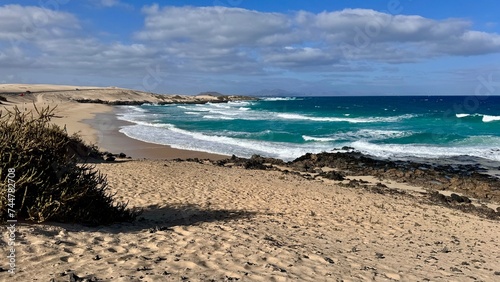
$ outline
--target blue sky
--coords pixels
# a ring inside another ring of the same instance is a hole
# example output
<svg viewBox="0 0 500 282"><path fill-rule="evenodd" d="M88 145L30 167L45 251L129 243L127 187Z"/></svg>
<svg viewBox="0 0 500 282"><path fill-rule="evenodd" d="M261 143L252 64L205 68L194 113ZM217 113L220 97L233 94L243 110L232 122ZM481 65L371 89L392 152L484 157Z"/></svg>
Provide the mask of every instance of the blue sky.
<svg viewBox="0 0 500 282"><path fill-rule="evenodd" d="M492 0L472 1L389 0L381 1L319 1L200 0L196 1L56 0L4 1L0 5L0 83L47 83L80 85L117 86L159 93L195 94L204 91L217 91L228 94L245 94L267 89L280 89L308 95L400 95L423 94L500 95L500 2Z"/></svg>

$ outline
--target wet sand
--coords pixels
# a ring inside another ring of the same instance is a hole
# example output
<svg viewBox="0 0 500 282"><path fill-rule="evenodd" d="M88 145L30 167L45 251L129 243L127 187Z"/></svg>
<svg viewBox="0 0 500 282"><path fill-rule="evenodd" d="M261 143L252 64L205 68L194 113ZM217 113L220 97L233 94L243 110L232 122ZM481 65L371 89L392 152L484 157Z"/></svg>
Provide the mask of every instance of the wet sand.
<svg viewBox="0 0 500 282"><path fill-rule="evenodd" d="M143 158L150 159L173 159L180 158L184 159L191 158L207 159L216 160L228 158L228 156L195 151L185 150L173 148L169 146L149 143L127 137L127 136L118 130L123 126L132 125L132 123L126 121L118 120L114 111L96 114L95 118L83 121L88 124L93 128L97 130L96 143L100 149L116 154L122 152L135 159L139 159Z"/></svg>

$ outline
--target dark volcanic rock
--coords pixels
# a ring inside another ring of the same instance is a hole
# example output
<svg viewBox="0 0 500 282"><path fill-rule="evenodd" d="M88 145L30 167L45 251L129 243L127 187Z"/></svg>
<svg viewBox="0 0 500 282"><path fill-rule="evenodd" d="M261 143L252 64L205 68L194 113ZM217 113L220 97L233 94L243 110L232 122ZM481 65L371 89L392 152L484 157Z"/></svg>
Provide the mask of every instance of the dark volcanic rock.
<svg viewBox="0 0 500 282"><path fill-rule="evenodd" d="M251 159L244 163L245 170L246 169L251 169L266 170L268 167L262 163L262 161L254 159Z"/></svg>
<svg viewBox="0 0 500 282"><path fill-rule="evenodd" d="M463 198L460 196L454 193L453 192L450 196L451 200L456 202L460 203L464 202Z"/></svg>
<svg viewBox="0 0 500 282"><path fill-rule="evenodd" d="M335 171L331 171L327 172L323 172L318 175L324 178L333 180L338 181L343 181L345 178L343 174Z"/></svg>
<svg viewBox="0 0 500 282"><path fill-rule="evenodd" d="M265 170L273 167L267 164L273 165L277 165L284 166L285 162L281 160L272 158L265 158L258 155L254 155L249 159L236 157L234 154L230 159L219 160L213 163L219 166L223 166L227 164L234 164L234 166L239 166L243 167L247 169L252 169Z"/></svg>
<svg viewBox="0 0 500 282"><path fill-rule="evenodd" d="M453 190L474 198L493 200L500 202L500 179L481 173L484 170L478 165L442 165L419 163L407 161L395 161L378 159L364 155L358 152L333 153L305 154L286 165L298 171L307 172L313 172L316 167L328 167L343 171L351 175L369 175L403 182L436 190ZM454 197L457 202L461 202L469 203L469 199L465 197L460 198Z"/></svg>

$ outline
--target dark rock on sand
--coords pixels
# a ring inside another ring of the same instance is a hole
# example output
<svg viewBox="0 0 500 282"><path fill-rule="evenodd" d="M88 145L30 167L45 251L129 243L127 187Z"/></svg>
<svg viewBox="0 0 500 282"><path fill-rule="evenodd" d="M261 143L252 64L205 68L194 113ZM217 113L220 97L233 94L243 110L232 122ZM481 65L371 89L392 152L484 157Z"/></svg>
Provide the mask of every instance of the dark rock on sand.
<svg viewBox="0 0 500 282"><path fill-rule="evenodd" d="M456 202L459 203L471 203L471 201L468 197L464 196L461 196L454 193L453 192L450 196L451 200Z"/></svg>
<svg viewBox="0 0 500 282"><path fill-rule="evenodd" d="M454 193L453 192L450 196L450 199L453 201L460 203L464 202L464 201L461 196L458 195Z"/></svg>
<svg viewBox="0 0 500 282"><path fill-rule="evenodd" d="M323 172L318 175L324 178L333 180L338 181L343 181L345 178L343 174L339 172L334 171L331 171L327 172Z"/></svg>
<svg viewBox="0 0 500 282"><path fill-rule="evenodd" d="M285 165L298 171L312 172L316 167L327 167L343 171L350 175L374 175L372 176L403 182L436 190L453 190L475 198L493 200L500 202L500 179L482 173L483 169L478 165L464 165L462 164L444 165L421 163L406 161L396 161L376 158L364 155L358 152L351 152L324 153L314 154L308 153ZM461 202L469 202L464 198L461 199L455 198Z"/></svg>
<svg viewBox="0 0 500 282"><path fill-rule="evenodd" d="M490 219L500 219L500 213L495 212L494 210L485 206L476 206L470 203L465 202L462 196L457 195L453 197L448 197L435 191L428 194L428 198L431 202L445 206L451 208L478 215L483 216ZM462 201L462 203L452 199L458 199L459 196Z"/></svg>
<svg viewBox="0 0 500 282"><path fill-rule="evenodd" d="M272 168L273 167L269 165L277 165L284 166L285 162L278 159L261 157L260 155L253 155L250 159L244 158L240 158L233 155L231 158L217 161L213 163L219 166L223 166L227 164L232 164L235 166L239 166L243 167L247 169L251 169L264 170Z"/></svg>
<svg viewBox="0 0 500 282"><path fill-rule="evenodd" d="M325 257L324 260L329 263L331 264L335 264L334 263L333 259L329 258L330 257Z"/></svg>

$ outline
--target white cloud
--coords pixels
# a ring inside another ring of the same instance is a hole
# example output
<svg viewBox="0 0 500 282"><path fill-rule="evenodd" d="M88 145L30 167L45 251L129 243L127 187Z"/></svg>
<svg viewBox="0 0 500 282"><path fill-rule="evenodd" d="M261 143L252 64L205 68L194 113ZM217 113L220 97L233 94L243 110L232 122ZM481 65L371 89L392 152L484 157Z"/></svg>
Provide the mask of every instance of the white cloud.
<svg viewBox="0 0 500 282"><path fill-rule="evenodd" d="M187 57L197 60L216 60L217 56L199 56L207 50L221 48L235 51L240 47L253 48L253 56L234 57L236 63L246 60L260 61L275 67L292 67L330 65L341 60L371 60L376 62L399 63L414 62L439 56L454 55L460 56L477 55L498 52L500 47L500 36L496 34L473 31L469 21L461 19L434 20L414 15L395 15L364 9L346 9L341 11L314 13L302 11L291 14L257 12L239 8L213 7L163 7L155 5L143 8L145 19L145 27L134 35L136 39L152 44L165 46L170 50L179 49ZM300 46L295 50L288 50L285 46Z"/></svg>
<svg viewBox="0 0 500 282"><path fill-rule="evenodd" d="M69 29L79 29L78 21L72 14L43 8L30 6L26 7L18 5L6 5L0 7L0 40L19 41L31 41L39 38L58 37L67 35Z"/></svg>
<svg viewBox="0 0 500 282"><path fill-rule="evenodd" d="M124 3L119 0L91 0L95 6L105 8L110 8L117 7L121 8L132 9L133 7L132 5L125 3Z"/></svg>
<svg viewBox="0 0 500 282"><path fill-rule="evenodd" d="M198 8L190 7L170 7L160 8L157 4L149 7L144 8L143 12L146 16L144 29L136 34L136 38L143 40L160 41L173 40L195 44L210 44L210 46L225 47L236 47L240 45L254 45L264 41L268 44L276 40L276 36L280 34L289 32L291 22L289 18L282 14L272 13L264 13L237 8L215 7L202 7Z"/></svg>
<svg viewBox="0 0 500 282"><path fill-rule="evenodd" d="M70 13L38 7L14 5L0 6L0 65L5 68L28 68L49 69L53 72L72 73L111 77L115 76L141 78L151 66L161 66L162 72L172 76L212 74L231 76L254 76L268 74L275 78L282 73L322 72L326 78L328 74L345 71L364 73L370 68L359 67L360 63L386 64L413 63L439 57L484 55L500 52L500 35L489 32L473 30L471 21L461 19L436 20L414 15L395 15L364 9L347 9L340 11L314 13L303 11L284 13L268 13L239 8L217 7L162 7L155 5L142 8L145 25L125 39L132 42L106 42L86 31L78 18ZM95 0L102 7L118 7L125 3L115 0Z"/></svg>

